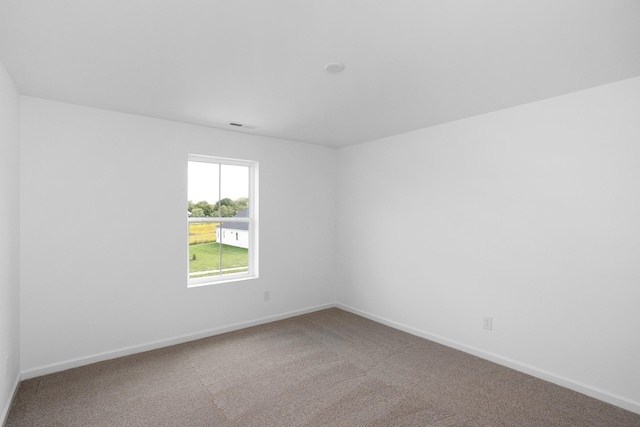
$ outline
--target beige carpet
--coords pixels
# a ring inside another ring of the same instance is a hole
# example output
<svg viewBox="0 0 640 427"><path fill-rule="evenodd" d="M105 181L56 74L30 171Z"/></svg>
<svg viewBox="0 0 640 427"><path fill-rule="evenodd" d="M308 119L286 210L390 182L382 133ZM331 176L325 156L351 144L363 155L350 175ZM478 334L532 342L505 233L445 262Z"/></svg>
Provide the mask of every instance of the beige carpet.
<svg viewBox="0 0 640 427"><path fill-rule="evenodd" d="M337 309L330 309L291 319L180 345L91 365L25 381L21 384L8 420L9 426L286 426L640 426L639 415L444 346L398 331Z"/></svg>

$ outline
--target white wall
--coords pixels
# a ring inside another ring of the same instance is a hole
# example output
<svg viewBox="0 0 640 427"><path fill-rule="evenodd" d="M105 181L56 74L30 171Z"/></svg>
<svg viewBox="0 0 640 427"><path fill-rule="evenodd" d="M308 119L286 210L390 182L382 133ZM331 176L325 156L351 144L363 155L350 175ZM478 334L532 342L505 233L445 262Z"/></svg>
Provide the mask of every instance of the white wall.
<svg viewBox="0 0 640 427"><path fill-rule="evenodd" d="M19 336L20 332L19 319L19 166L19 114L20 110L19 95L2 63L0 63L0 425L7 414L11 398L18 381L20 369Z"/></svg>
<svg viewBox="0 0 640 427"><path fill-rule="evenodd" d="M334 262L335 205L337 154L335 149L71 105L22 96L21 284L22 366L25 378L137 349L144 344L159 342L313 307L333 302ZM260 162L260 279L188 289L186 251L187 153L256 160ZM263 290L271 290L271 302L263 302ZM285 226L293 233L280 233Z"/></svg>
<svg viewBox="0 0 640 427"><path fill-rule="evenodd" d="M347 148L339 151L338 241L342 285L337 300L358 311L528 371L640 412L640 171L640 77L597 88ZM389 234L399 224L412 230L412 238L395 245ZM482 330L482 316L493 316L493 331Z"/></svg>

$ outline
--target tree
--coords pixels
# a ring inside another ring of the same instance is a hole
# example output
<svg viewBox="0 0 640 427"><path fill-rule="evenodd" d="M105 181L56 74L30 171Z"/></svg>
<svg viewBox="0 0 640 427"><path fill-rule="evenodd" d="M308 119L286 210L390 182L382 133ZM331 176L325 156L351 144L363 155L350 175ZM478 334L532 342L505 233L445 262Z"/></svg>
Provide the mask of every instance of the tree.
<svg viewBox="0 0 640 427"><path fill-rule="evenodd" d="M235 214L232 207L222 205L220 210L221 216L222 217L231 217Z"/></svg>
<svg viewBox="0 0 640 427"><path fill-rule="evenodd" d="M243 198L240 198L235 201L236 213L244 209L248 208L249 203L249 199L245 197L241 197Z"/></svg>
<svg viewBox="0 0 640 427"><path fill-rule="evenodd" d="M225 198L220 200L214 204L211 204L206 201L202 201L195 203L189 200L188 203L188 210L191 214L190 217L233 217L239 212L248 207L250 201L245 196L234 201L229 198Z"/></svg>
<svg viewBox="0 0 640 427"><path fill-rule="evenodd" d="M211 217L214 210L214 206L213 206L206 201L199 201L194 207L202 209L203 213L204 213L203 217Z"/></svg>
<svg viewBox="0 0 640 427"><path fill-rule="evenodd" d="M191 217L197 217L195 218L205 217L205 214L202 208L198 207L194 207L191 211Z"/></svg>

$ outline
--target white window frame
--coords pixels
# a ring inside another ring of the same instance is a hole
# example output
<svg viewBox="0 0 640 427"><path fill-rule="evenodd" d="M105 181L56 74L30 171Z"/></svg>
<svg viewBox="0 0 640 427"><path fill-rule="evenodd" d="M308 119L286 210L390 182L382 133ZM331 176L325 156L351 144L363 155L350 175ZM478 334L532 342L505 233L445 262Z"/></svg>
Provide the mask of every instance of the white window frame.
<svg viewBox="0 0 640 427"><path fill-rule="evenodd" d="M187 238L186 256L187 262L187 287L196 287L254 279L259 277L258 270L259 249L258 240L258 161L253 161L210 156L206 155L193 154L189 154L187 161L203 162L224 165L232 165L249 167L249 218L224 217L208 218L192 218L188 217L186 230ZM210 222L245 222L249 224L248 271L243 273L232 273L215 276L209 276L197 278L189 278L189 223L206 223ZM219 191L218 197L222 196Z"/></svg>

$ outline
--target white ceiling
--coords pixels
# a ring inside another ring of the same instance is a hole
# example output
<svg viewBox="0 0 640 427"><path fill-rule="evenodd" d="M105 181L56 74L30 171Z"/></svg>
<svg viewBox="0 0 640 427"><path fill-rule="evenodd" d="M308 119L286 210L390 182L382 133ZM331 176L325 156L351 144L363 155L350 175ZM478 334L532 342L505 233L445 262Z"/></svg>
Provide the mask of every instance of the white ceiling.
<svg viewBox="0 0 640 427"><path fill-rule="evenodd" d="M21 94L95 107L229 129L229 121L258 126L241 131L330 146L346 146L526 103L640 75L640 0L153 0L0 0L0 57ZM324 72L324 64L336 61L345 63L347 69L338 75Z"/></svg>

